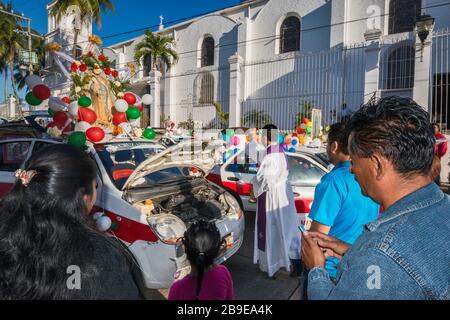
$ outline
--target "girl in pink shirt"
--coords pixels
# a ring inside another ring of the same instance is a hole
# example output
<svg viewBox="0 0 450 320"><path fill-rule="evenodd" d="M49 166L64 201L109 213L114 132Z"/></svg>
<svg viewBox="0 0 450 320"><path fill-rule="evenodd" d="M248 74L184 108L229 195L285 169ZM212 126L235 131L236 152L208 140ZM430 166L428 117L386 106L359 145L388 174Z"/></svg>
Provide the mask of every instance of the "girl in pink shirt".
<svg viewBox="0 0 450 320"><path fill-rule="evenodd" d="M184 235L183 242L187 257L191 265L192 270L190 275L181 280L174 283L170 290L168 300L234 300L234 294L233 283L229 270L224 266L215 266L213 263L224 243L221 239L220 233L215 224L201 220L191 225Z"/></svg>

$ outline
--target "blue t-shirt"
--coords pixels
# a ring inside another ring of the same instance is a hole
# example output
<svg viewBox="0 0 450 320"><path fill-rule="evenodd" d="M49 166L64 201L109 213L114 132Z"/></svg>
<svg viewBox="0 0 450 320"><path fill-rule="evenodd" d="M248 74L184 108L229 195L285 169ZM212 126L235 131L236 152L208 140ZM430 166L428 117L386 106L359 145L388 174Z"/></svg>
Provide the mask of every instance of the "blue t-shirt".
<svg viewBox="0 0 450 320"><path fill-rule="evenodd" d="M331 227L329 235L347 243L353 245L363 232L365 225L374 221L380 216L380 206L370 199L362 194L361 188L354 176L350 171L350 162L341 162L331 172L323 177L320 184L316 187L314 200L309 218L323 225ZM332 278L336 278L337 267L339 260L335 258L329 258L326 262L326 269Z"/></svg>

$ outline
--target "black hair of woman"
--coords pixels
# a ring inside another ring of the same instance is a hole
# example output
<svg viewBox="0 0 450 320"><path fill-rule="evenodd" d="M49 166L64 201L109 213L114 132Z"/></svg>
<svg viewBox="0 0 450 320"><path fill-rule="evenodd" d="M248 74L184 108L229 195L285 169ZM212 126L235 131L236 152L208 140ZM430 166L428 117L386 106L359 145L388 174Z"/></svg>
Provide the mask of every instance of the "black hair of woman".
<svg viewBox="0 0 450 320"><path fill-rule="evenodd" d="M79 299L99 299L99 290L106 286L100 277L107 272L103 265L114 263L120 264L120 256L118 252L120 246L112 239L99 232L89 214L95 201L97 168L95 163L86 152L67 145L54 145L44 148L33 155L23 171L19 172L17 181L11 190L0 202L0 299L58 300ZM78 266L81 272L83 290L79 292L68 288L67 281L68 275L67 271L70 266Z"/></svg>
<svg viewBox="0 0 450 320"><path fill-rule="evenodd" d="M197 289L196 296L198 301L200 295L204 274L214 264L214 260L218 257L221 247L223 243L221 239L220 232L215 224L204 220L199 220L191 225L185 233L183 241L187 257L192 267L196 273L197 279Z"/></svg>

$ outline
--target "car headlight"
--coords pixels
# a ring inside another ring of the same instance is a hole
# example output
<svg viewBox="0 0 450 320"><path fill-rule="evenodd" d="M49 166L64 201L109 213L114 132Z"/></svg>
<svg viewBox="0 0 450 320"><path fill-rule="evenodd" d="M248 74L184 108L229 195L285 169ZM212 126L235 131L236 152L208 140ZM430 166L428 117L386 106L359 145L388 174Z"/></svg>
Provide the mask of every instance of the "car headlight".
<svg viewBox="0 0 450 320"><path fill-rule="evenodd" d="M230 209L227 215L229 218L239 220L242 216L243 212L239 203L231 194L227 193L225 193L225 200L230 207Z"/></svg>
<svg viewBox="0 0 450 320"><path fill-rule="evenodd" d="M154 231L160 239L163 242L167 244L177 244L178 240L183 237L186 230L186 227L183 221L182 221L177 217L173 215L168 214L168 215L154 216L148 217L148 222L150 226Z"/></svg>

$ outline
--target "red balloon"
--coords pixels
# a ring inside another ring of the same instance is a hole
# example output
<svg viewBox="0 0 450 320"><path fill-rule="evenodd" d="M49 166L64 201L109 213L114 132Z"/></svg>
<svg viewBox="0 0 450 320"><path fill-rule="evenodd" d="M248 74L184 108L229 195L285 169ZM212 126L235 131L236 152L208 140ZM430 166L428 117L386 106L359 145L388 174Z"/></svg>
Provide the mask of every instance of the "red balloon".
<svg viewBox="0 0 450 320"><path fill-rule="evenodd" d="M41 84L34 87L32 91L33 96L41 100L46 100L51 97L51 92L49 88L45 85Z"/></svg>
<svg viewBox="0 0 450 320"><path fill-rule="evenodd" d="M95 112L88 108L80 108L78 112L79 119L82 121L84 121L92 125L97 121L97 116Z"/></svg>
<svg viewBox="0 0 450 320"><path fill-rule="evenodd" d="M113 118L113 124L116 126L118 126L122 123L127 122L127 118L126 113L122 112L118 112L120 113L115 114Z"/></svg>
<svg viewBox="0 0 450 320"><path fill-rule="evenodd" d="M135 104L137 100L135 96L131 93L125 93L124 98L123 98L128 104L129 105L133 105Z"/></svg>
<svg viewBox="0 0 450 320"><path fill-rule="evenodd" d="M86 136L91 142L96 143L100 142L101 141L105 138L105 131L100 128L96 127L92 127L86 131Z"/></svg>
<svg viewBox="0 0 450 320"><path fill-rule="evenodd" d="M68 124L70 125L66 126L66 128L64 128L63 133L68 133L73 131L73 129L72 124Z"/></svg>
<svg viewBox="0 0 450 320"><path fill-rule="evenodd" d="M66 113L62 111L58 111L54 114L53 119L56 124L60 124L65 125L68 119L68 117Z"/></svg>
<svg viewBox="0 0 450 320"><path fill-rule="evenodd" d="M308 118L304 118L303 120L303 124L308 124L310 120Z"/></svg>
<svg viewBox="0 0 450 320"><path fill-rule="evenodd" d="M137 106L137 107L140 111L141 112L145 111L144 110L144 107L141 105Z"/></svg>
<svg viewBox="0 0 450 320"><path fill-rule="evenodd" d="M71 101L69 97L64 97L61 99L64 103L69 104L71 103Z"/></svg>

